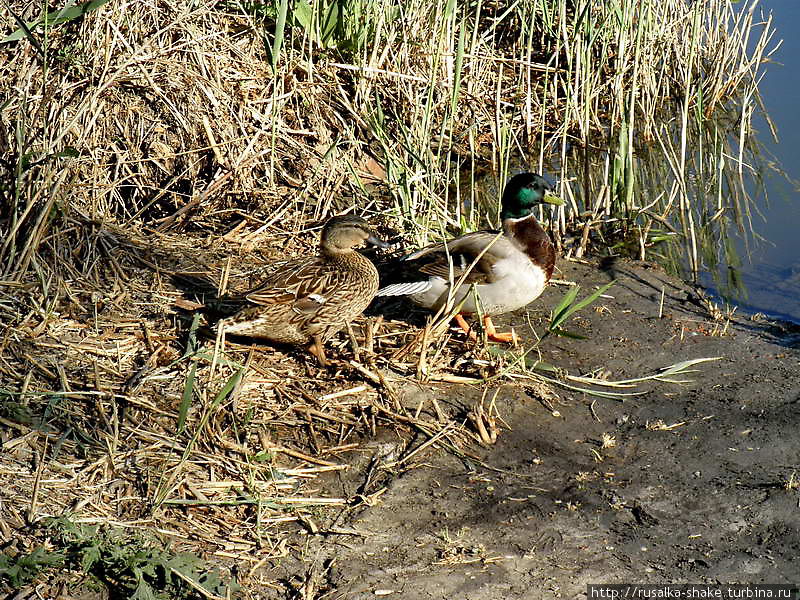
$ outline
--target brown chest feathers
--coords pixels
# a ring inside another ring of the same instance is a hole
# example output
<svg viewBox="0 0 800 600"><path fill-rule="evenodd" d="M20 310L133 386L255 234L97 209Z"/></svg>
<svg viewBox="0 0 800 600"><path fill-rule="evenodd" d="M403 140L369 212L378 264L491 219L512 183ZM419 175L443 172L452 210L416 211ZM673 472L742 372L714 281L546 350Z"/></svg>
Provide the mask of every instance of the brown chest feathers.
<svg viewBox="0 0 800 600"><path fill-rule="evenodd" d="M519 248L529 256L533 263L541 267L544 271L548 282L551 277L554 269L556 257L555 249L549 237L533 215L522 219L506 219L503 223L504 230Z"/></svg>

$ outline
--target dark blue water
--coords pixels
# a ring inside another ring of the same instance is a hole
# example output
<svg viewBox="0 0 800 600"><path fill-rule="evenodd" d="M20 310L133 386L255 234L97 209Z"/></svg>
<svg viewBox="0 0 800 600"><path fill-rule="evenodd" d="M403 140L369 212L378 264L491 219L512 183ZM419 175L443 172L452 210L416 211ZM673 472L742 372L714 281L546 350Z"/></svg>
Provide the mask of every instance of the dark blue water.
<svg viewBox="0 0 800 600"><path fill-rule="evenodd" d="M756 215L753 222L755 231L768 241L750 246L750 259L744 258L741 272L747 291L747 297L736 302L749 312L761 312L800 323L800 192L790 180L777 174L768 176L766 185L769 202L767 206L760 204L763 219ZM800 65L800 37L796 33L800 27L800 0L762 0L760 6L765 15L772 11L773 24L777 31L771 47L782 38L783 44L771 57L776 64L767 64L765 76L759 87L768 113L777 129L779 140L775 143L763 118L755 120L758 138L791 181L800 181ZM739 248L744 253L744 244L740 243Z"/></svg>

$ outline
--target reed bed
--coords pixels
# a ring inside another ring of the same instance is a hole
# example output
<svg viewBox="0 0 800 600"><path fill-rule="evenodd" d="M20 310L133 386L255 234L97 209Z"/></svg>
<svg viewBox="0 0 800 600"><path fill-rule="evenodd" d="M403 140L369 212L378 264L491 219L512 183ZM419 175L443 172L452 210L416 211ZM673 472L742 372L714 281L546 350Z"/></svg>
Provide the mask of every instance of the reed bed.
<svg viewBox="0 0 800 600"><path fill-rule="evenodd" d="M493 441L497 417L480 402L468 415L440 405L412 403L405 394L411 382L478 383L507 374L509 362L479 346L456 349L450 338L400 321L365 319L336 341L344 365L325 373L292 353L238 347L213 339L203 340L174 303L185 294L170 278L177 273L224 274L232 289L257 279L260 265L277 257L313 251L318 225L333 213L356 208L386 233L399 233L410 246L498 221L497 189L518 168L551 173L569 206L549 223L565 254L579 257L597 248L631 247L643 259L659 253L685 257L691 270L701 269L704 248L720 247L728 222L746 228L756 208L751 182L761 170L751 117L760 109L757 84L773 45L773 28L754 2L520 0L512 3L339 0L167 4L132 0L113 0L74 18L57 10L45 24L36 5L10 1L4 32L21 32L0 44L0 270L0 350L2 442L0 528L7 540L18 531L20 553L40 538L30 527L49 515L163 534L185 548L255 567L290 551L289 523L313 532L338 526L320 507L354 508L380 493L382 477L371 477L345 498L323 494L323 483L362 453L385 475L408 467L435 447L467 456L472 446ZM389 456L377 454L368 442L381 430L396 436ZM659 243L672 237L681 242L667 249ZM542 394L541 384L530 379L531 393Z"/></svg>

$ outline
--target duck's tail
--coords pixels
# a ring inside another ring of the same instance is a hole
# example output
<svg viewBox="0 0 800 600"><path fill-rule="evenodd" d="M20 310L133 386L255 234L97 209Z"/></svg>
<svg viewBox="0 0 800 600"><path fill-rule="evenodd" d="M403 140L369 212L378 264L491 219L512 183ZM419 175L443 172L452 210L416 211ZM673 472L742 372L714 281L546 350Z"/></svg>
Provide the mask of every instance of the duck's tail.
<svg viewBox="0 0 800 600"><path fill-rule="evenodd" d="M378 290L375 296L399 296L410 295L424 292L430 289L432 284L428 279L423 281L407 282L392 284Z"/></svg>

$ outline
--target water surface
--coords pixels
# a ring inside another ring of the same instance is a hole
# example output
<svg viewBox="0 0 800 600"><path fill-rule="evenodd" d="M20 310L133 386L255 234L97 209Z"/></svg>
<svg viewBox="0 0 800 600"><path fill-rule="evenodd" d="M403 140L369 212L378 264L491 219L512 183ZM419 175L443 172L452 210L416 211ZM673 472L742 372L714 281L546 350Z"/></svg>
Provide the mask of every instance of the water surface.
<svg viewBox="0 0 800 600"><path fill-rule="evenodd" d="M759 312L800 322L800 192L792 181L800 181L800 162L796 159L800 151L800 38L795 34L800 26L800 2L793 0L762 0L760 7L765 14L773 12L773 24L777 31L774 41L783 40L781 47L772 56L773 64L768 65L760 89L767 112L778 130L778 143L773 140L766 122L760 118L755 120L758 139L789 179L769 172L765 183L769 203L758 202L763 217L754 214L753 224L755 231L767 241L749 246L749 261L746 256L747 248L740 238L736 244L742 255L741 275L747 291L747 297L733 300L749 312ZM707 272L702 278L704 284L716 287Z"/></svg>

